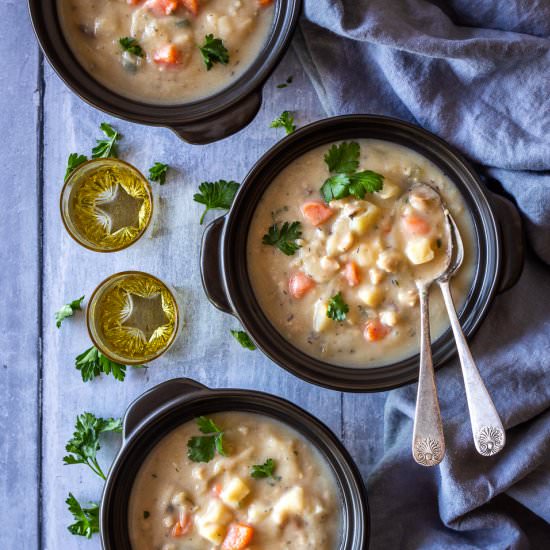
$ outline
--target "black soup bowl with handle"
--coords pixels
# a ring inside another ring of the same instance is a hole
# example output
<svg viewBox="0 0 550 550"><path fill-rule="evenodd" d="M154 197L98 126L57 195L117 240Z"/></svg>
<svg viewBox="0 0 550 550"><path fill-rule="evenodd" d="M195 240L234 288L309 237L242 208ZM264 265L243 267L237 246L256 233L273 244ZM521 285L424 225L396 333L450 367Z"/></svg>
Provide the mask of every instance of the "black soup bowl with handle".
<svg viewBox="0 0 550 550"><path fill-rule="evenodd" d="M278 64L291 42L301 9L302 0L275 0L274 5L274 19L267 40L256 58L245 72L228 86L215 94L195 101L178 104L163 105L143 102L127 98L104 86L82 67L73 53L64 36L58 12L57 0L29 0L29 8L34 29L42 50L58 75L78 96L91 105L111 115L134 122L151 125L169 127L188 143L203 144L214 142L241 130L253 120L262 104L262 87Z"/></svg>
<svg viewBox="0 0 550 550"><path fill-rule="evenodd" d="M365 487L360 474L349 454L336 437L327 427L304 410L285 400L266 393L249 390L225 389L210 389L190 379L182 378L167 381L146 392L130 405L124 417L122 446L110 470L102 497L100 522L103 550L131 550L128 516L130 496L135 479L143 462L156 445L175 428L202 415L206 416L219 412L238 411L258 414L277 420L295 430L310 444L315 448L333 473L339 493L341 509L341 533L339 545L335 550L367 550L369 538L369 512Z"/></svg>
<svg viewBox="0 0 550 550"><path fill-rule="evenodd" d="M520 217L514 205L506 199L487 190L469 163L451 146L436 136L416 126L392 118L367 115L350 115L325 119L303 127L274 146L256 163L243 182L228 214L217 219L206 228L202 241L201 270L204 289L211 302L218 308L236 317L260 349L277 364L306 381L339 391L383 391L418 380L418 355L380 367L345 367L324 362L303 353L278 333L260 307L252 288L247 265L247 237L252 218L264 192L273 180L285 167L310 150L339 141L365 138L382 140L407 147L432 161L456 186L463 196L474 226L474 243L477 256L473 283L460 313L460 320L466 336L472 336L483 320L496 294L509 288L518 280L523 264L523 243ZM456 353L453 336L449 328L432 344L434 364L438 368Z"/></svg>

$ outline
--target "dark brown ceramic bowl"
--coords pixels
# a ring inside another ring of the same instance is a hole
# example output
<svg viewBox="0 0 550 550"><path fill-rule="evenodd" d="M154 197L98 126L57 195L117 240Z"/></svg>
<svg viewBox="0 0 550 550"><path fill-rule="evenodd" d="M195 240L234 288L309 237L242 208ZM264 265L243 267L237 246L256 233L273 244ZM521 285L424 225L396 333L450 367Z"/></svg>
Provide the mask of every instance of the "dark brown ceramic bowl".
<svg viewBox="0 0 550 550"><path fill-rule="evenodd" d="M205 144L224 138L242 129L253 120L262 103L262 87L279 62L289 45L297 23L301 8L301 0L276 0L274 19L270 34L264 47L254 62L239 78L226 88L216 94L197 101L173 105L158 105L132 100L117 94L101 84L79 64L64 37L58 16L56 0L29 0L29 8L34 29L41 47L52 66L60 77L74 92L91 105L114 116L139 123L169 127L185 141L196 144Z"/></svg>
<svg viewBox="0 0 550 550"><path fill-rule="evenodd" d="M349 454L335 436L326 426L302 409L287 401L269 394L248 390L236 390L232 389L212 390L190 379L174 379L158 385L141 396L129 407L124 418L122 447L110 470L101 502L101 537L104 550L131 550L128 528L128 515L129 499L135 478L144 460L158 442L175 428L195 417L225 411L241 411L260 414L276 419L299 432L321 455L334 475L340 494L342 521L342 536L337 550L367 550L369 538L369 512L365 487L360 474Z"/></svg>
<svg viewBox="0 0 550 550"><path fill-rule="evenodd" d="M520 216L511 202L488 191L468 162L451 146L434 135L418 127L392 118L366 115L352 115L325 119L302 128L281 141L267 152L255 165L246 177L228 215L217 219L205 229L202 246L201 267L204 289L211 302L220 309L237 317L258 347L277 364L304 380L336 390L361 392L386 390L418 380L419 355L382 367L355 368L343 367L323 362L305 354L293 346L276 331L260 308L252 289L247 266L247 233L257 205L266 189L281 170L309 150L337 141L364 138L380 139L406 146L432 161L449 177L462 193L474 223L477 260L472 288L460 313L460 320L466 336L472 336L481 323L495 295L512 286L518 280L523 264L523 245ZM457 352L450 328L432 344L434 364L438 368Z"/></svg>

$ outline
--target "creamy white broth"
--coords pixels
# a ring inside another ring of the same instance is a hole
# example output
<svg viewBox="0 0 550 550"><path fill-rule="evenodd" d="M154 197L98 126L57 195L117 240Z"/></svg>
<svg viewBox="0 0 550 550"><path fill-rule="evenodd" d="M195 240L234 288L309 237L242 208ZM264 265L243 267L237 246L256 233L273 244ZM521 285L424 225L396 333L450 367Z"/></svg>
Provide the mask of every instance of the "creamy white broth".
<svg viewBox="0 0 550 550"><path fill-rule="evenodd" d="M68 43L79 61L90 74L108 88L126 97L152 103L182 103L200 99L218 92L233 82L247 69L260 53L269 35L273 18L273 5L262 6L260 0L198 0L198 15L192 14L181 0L172 0L175 10L166 15L172 8L169 0L135 0L132 4L125 0L58 0L58 7L63 30ZM228 65L217 63L207 70L198 47L203 44L207 33L221 39L229 52ZM146 54L142 58L123 52L118 39L133 36ZM158 62L158 58L166 47L173 47L178 60L173 63ZM150 4L158 1L160 8Z"/></svg>
<svg viewBox="0 0 550 550"><path fill-rule="evenodd" d="M339 545L341 520L339 491L332 473L320 454L296 431L269 417L243 412L226 412L209 416L224 432L224 443L228 457L217 455L209 462L194 463L187 456L187 443L191 437L201 435L195 421L185 423L160 441L145 460L134 482L129 505L129 532L133 550L207 550L224 547L224 539L234 523L253 527L252 539L245 547L250 550L282 549L305 550L334 550ZM265 463L269 457L275 462L274 478L255 479L251 477L251 466ZM180 520L186 525L185 534L174 536L174 526Z"/></svg>
<svg viewBox="0 0 550 550"><path fill-rule="evenodd" d="M330 203L333 214L323 223L315 227L301 211L304 203L322 201L320 189L329 173L324 157L331 144L312 150L295 160L276 177L265 192L255 212L248 235L247 256L248 270L254 293L264 313L283 337L305 353L332 364L355 367L378 366L395 362L414 355L419 349L419 318L418 295L413 278L414 269L440 261L445 252L446 242L440 218L433 220L425 237L415 233L409 239L399 217L402 210L426 218L435 217L434 211L421 212L422 200L405 204L407 191L417 182L427 183L438 189L458 224L465 246L465 262L452 282L453 295L458 308L464 303L472 284L477 254L475 246L473 223L459 190L432 162L408 148L385 141L360 139L360 170L371 170L385 176L381 192L369 193L361 201L351 197ZM275 247L263 244L261 240L273 223L301 222L300 250L288 257ZM436 340L448 327L448 321L440 291L433 286L430 299L431 339ZM339 292L349 309L344 322L335 321L327 317L327 304ZM298 297L292 294L297 275L306 277L305 284L311 288ZM354 285L349 282L347 269L350 262L355 264L352 280Z"/></svg>

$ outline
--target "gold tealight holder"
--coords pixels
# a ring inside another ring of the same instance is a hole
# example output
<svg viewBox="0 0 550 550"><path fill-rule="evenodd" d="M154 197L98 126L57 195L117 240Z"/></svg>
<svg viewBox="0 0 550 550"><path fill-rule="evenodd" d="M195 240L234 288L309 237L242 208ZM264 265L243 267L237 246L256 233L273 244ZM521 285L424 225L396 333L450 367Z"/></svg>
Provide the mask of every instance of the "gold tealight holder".
<svg viewBox="0 0 550 550"><path fill-rule="evenodd" d="M181 325L179 309L174 292L163 282L155 276L139 271L128 271L112 275L101 283L93 293L88 304L86 316L89 334L96 347L107 357L113 361L127 365L139 365L153 360L164 354L175 341Z"/></svg>
<svg viewBox="0 0 550 550"><path fill-rule="evenodd" d="M133 166L121 160L113 158L107 158L87 161L76 168L66 180L61 195L61 213L63 222L70 235L81 245L91 250L99 252L112 252L124 249L136 242L145 232L150 225L153 213L153 199L151 187L146 178Z"/></svg>

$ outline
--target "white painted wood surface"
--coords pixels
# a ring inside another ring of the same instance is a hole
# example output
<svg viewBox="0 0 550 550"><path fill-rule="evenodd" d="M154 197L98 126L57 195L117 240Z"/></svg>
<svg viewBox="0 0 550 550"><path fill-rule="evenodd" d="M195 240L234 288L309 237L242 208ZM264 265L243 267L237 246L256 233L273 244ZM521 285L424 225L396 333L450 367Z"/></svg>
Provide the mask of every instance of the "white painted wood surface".
<svg viewBox="0 0 550 550"><path fill-rule="evenodd" d="M2 133L9 155L4 161L3 203L7 207L0 219L2 315L0 319L0 368L2 399L0 405L0 509L4 527L0 531L0 548L37 548L52 550L100 548L98 537L90 541L71 536L65 527L72 521L64 502L69 490L82 500L98 500L103 484L85 466L62 466L65 442L71 436L76 415L86 410L102 416L120 416L131 401L149 387L172 377L189 376L213 387L255 388L285 397L314 413L341 437L366 476L382 450L383 406L386 394L349 395L314 387L283 371L258 352L243 351L230 336L229 328L239 328L235 320L212 307L201 289L198 261L202 228L198 222L202 207L191 200L200 181L223 178L241 180L258 157L282 137L282 130L269 129L269 122L284 109L296 111L298 126L325 116L313 89L291 50L265 88L263 109L251 125L233 137L209 146L188 146L167 129L145 127L113 119L83 103L60 80L40 54L28 20L25 2L6 0L0 25ZM113 272L136 268L153 273L177 288L186 323L182 335L172 350L145 370L130 371L124 384L107 377L84 385L74 366L74 357L90 345L82 312L67 320L59 331L55 326L54 312L63 304L84 294L88 297L97 285ZM174 168L165 186L154 185L155 200L160 212L154 234L119 254L96 254L77 245L64 230L59 213L59 196L69 152L90 153L101 121L111 122L123 135L119 155L145 171L156 161L167 162ZM106 470L118 446L113 437L101 452L100 461ZM295 82L284 90L275 87L292 73Z"/></svg>

